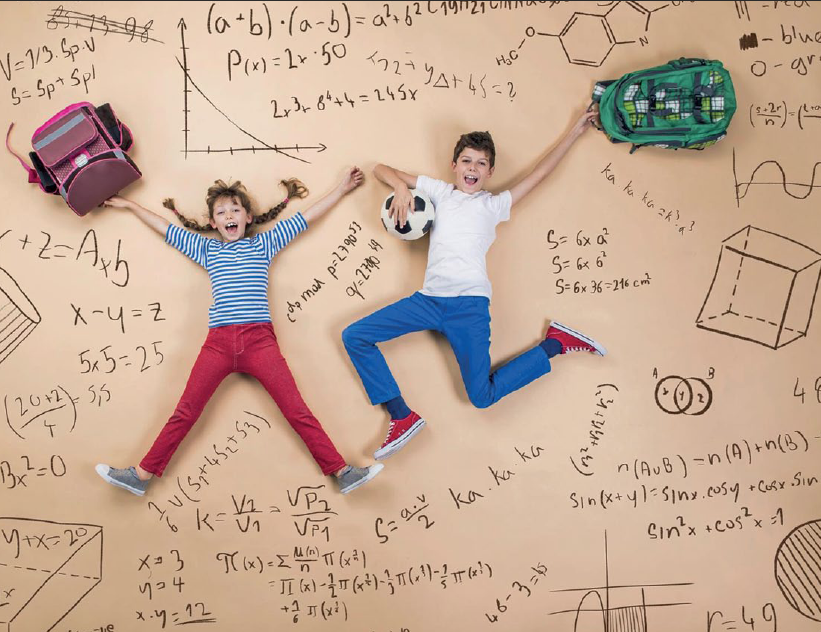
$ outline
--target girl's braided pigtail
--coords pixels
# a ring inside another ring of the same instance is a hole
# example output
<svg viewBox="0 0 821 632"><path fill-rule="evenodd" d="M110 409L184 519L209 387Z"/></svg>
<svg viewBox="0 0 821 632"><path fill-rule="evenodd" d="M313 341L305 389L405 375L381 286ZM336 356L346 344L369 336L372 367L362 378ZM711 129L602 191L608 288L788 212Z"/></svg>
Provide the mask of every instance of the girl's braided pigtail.
<svg viewBox="0 0 821 632"><path fill-rule="evenodd" d="M305 198L309 192L303 183L296 178L280 181L284 185L287 191L287 197L278 204L270 209L265 213L254 217L253 224L261 224L267 222L277 217L281 211L285 208L290 200L296 198Z"/></svg>
<svg viewBox="0 0 821 632"><path fill-rule="evenodd" d="M164 207L172 211L177 217L183 226L190 229L203 232L214 230L210 225L201 225L196 222L189 220L179 213L175 206L173 198L165 198L162 203Z"/></svg>

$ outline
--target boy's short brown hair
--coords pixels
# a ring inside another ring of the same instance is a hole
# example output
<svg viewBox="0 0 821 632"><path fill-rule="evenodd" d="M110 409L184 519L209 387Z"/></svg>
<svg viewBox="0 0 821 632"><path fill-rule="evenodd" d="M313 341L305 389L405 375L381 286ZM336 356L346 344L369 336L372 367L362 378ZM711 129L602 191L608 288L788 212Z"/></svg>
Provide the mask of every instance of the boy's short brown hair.
<svg viewBox="0 0 821 632"><path fill-rule="evenodd" d="M465 148L471 148L485 153L488 157L491 169L495 164L495 146L492 138L489 132L481 132L475 131L470 133L461 135L454 149L453 158L453 163L457 162L458 157Z"/></svg>

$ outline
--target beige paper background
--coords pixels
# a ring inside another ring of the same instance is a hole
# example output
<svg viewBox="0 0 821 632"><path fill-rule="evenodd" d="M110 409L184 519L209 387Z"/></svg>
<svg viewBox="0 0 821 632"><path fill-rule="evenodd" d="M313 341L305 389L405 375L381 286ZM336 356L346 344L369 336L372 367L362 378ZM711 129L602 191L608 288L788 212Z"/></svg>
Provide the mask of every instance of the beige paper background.
<svg viewBox="0 0 821 632"><path fill-rule="evenodd" d="M627 149L589 131L547 181L515 208L487 258L494 289L492 360L500 363L539 341L550 318L591 333L609 349L607 357L559 357L551 374L484 411L471 407L446 340L416 333L382 346L407 401L429 420L428 427L368 486L342 497L323 476L258 383L236 374L223 383L162 477L142 500L105 485L93 471L99 461L121 466L138 462L174 408L207 330L208 276L128 213L100 209L81 219L27 182L12 157L5 158L0 265L39 311L41 323L0 365L4 415L0 446L0 621L8 621L34 591L30 573L47 578L101 526L102 572L64 569L54 582L84 575L72 599L32 599L14 629L153 631L184 625L213 630L495 630L815 631L821 618L819 465L818 321L811 321L806 336L777 350L696 327L725 239L750 225L821 250L817 195L821 9L810 3L365 3L63 3L67 10L126 24L134 37L73 13L71 27L47 22L56 4L3 2L0 38L4 72L0 119L16 122L12 144L23 153L35 128L70 102L110 103L137 139L131 154L145 176L123 193L170 218L159 202L169 195L188 213L202 210L205 190L215 178L241 178L261 208L281 199L280 178L300 177L318 200L352 163L365 169L367 182L277 257L271 276L270 304L279 341L307 401L346 459L366 465L386 432L386 414L369 404L339 338L345 325L421 287L427 244L395 241L380 226L376 210L388 191L370 173L377 162L446 179L453 145L462 131L491 130L499 152L491 189L501 191L526 173L572 123L596 82L687 55L721 59L732 74L740 105L726 140L703 152ZM665 376L689 377L695 403L709 384L713 402L703 414L667 414L655 402L656 387ZM293 152L301 161L271 152L186 153L180 18L185 18L185 62L198 89L188 93L188 149L262 147L221 115L268 144L328 148ZM781 282L764 264L744 288L751 304L779 315ZM808 311L817 287L817 268L794 292ZM354 271L372 254L380 260L366 280ZM346 294L346 286L360 278L363 298ZM791 256L778 238L768 257ZM306 301L299 296L317 280L325 285ZM339 251L354 226L357 244ZM335 251L347 257L330 276ZM93 74L86 88L70 78ZM607 52L606 27L618 43ZM399 85L417 97L401 101Z"/></svg>

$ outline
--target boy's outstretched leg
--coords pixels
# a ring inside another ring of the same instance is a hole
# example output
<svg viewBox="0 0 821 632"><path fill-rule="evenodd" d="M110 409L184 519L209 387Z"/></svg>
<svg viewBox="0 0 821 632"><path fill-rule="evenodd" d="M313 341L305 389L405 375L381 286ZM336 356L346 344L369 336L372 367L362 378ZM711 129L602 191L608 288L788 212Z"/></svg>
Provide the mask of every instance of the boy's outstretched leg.
<svg viewBox="0 0 821 632"><path fill-rule="evenodd" d="M544 340L540 345L550 357L557 355L583 351L590 352L602 356L606 355L607 351L602 345L591 338L560 323L556 322L552 322L548 330Z"/></svg>
<svg viewBox="0 0 821 632"><path fill-rule="evenodd" d="M491 336L489 306L489 300L482 296L466 296L446 299L452 304L444 332L451 345L457 360L469 400L476 408L487 408L506 396L548 373L552 365L541 347L535 346L491 372L490 343Z"/></svg>
<svg viewBox="0 0 821 632"><path fill-rule="evenodd" d="M361 379L372 404L385 404L391 418L386 439L373 456L378 460L386 458L400 449L425 426L425 421L407 406L401 396L399 387L393 377L377 344L412 332L428 330L440 330L442 316L441 307L436 300L419 293L415 293L352 324L343 331L342 339L349 356Z"/></svg>
<svg viewBox="0 0 821 632"><path fill-rule="evenodd" d="M386 438L382 445L374 454L374 459L381 460L387 458L405 446L424 426L426 422L416 413L412 411L405 406L408 414L401 417L395 413L391 413L391 420ZM390 413L391 407L390 402L386 404ZM405 405L403 399L401 404ZM401 400L403 398L399 397L397 399Z"/></svg>

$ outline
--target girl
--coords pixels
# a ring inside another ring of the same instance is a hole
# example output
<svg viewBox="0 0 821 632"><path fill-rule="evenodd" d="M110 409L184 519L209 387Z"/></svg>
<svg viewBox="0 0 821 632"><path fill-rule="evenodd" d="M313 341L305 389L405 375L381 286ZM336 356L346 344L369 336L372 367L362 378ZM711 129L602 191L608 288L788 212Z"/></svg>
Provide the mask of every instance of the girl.
<svg viewBox="0 0 821 632"><path fill-rule="evenodd" d="M217 230L221 239L209 239L178 227L156 214L125 198L115 196L104 202L104 206L128 209L147 225L165 236L166 241L206 269L211 279L214 302L209 311L209 333L192 370L183 394L174 412L139 466L120 470L101 463L95 467L98 474L108 482L142 496L153 476L161 476L168 462L222 380L232 372L250 373L261 382L304 442L325 475L333 474L342 493L347 493L373 478L382 468L381 464L358 468L347 465L303 400L278 345L272 326L267 294L269 265L273 257L295 237L363 182L363 175L358 167L347 170L340 184L304 212L276 223L272 230L245 238L247 226L273 219L292 197L303 197L308 193L298 180L283 181L289 196L266 214L254 217L245 188L238 181L229 186L218 180L207 193L210 227ZM186 226L200 230L209 229L185 220ZM178 214L171 199L163 204Z"/></svg>

